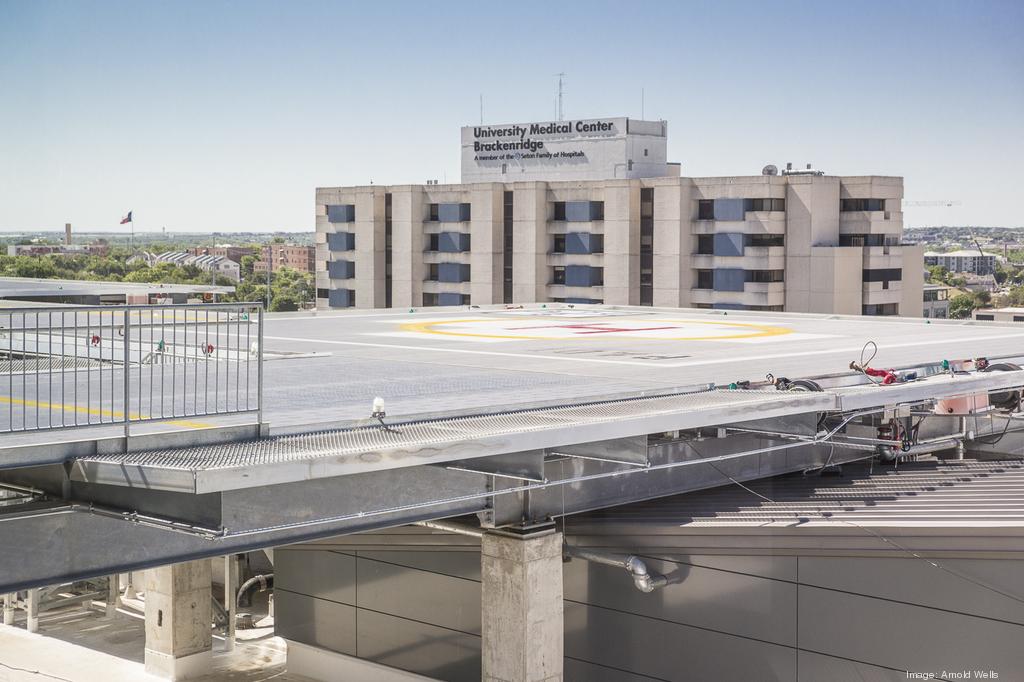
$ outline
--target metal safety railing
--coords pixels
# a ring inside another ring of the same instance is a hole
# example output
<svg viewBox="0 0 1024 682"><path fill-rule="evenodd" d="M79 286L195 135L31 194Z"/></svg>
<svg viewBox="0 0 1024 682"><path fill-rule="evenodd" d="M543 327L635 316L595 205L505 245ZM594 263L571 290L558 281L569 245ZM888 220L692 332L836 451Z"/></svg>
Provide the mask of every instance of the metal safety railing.
<svg viewBox="0 0 1024 682"><path fill-rule="evenodd" d="M263 308L256 303L216 303L210 304L98 306L47 306L28 308L0 308L0 433L56 429L108 424L123 424L126 436L132 423L254 412L262 423Z"/></svg>

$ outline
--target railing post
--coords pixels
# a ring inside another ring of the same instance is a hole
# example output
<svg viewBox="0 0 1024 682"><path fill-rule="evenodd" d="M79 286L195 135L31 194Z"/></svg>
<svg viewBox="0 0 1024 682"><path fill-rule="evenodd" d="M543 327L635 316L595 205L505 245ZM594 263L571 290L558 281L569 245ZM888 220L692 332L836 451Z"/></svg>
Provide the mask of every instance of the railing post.
<svg viewBox="0 0 1024 682"><path fill-rule="evenodd" d="M124 448L126 453L129 449L130 427L130 310L126 308L123 312L123 342L124 346L123 359L123 410L124 432L125 443Z"/></svg>
<svg viewBox="0 0 1024 682"><path fill-rule="evenodd" d="M258 372L257 402L258 422L258 428L262 433L263 417L263 378L264 374L263 367L264 341L264 310L259 307L258 330L257 368Z"/></svg>

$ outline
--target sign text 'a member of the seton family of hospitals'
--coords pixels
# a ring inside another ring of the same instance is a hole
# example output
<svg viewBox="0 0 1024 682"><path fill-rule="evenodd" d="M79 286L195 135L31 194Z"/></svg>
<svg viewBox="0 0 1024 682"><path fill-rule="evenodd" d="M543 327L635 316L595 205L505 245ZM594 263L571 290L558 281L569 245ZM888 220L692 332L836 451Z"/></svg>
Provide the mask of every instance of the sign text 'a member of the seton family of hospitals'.
<svg viewBox="0 0 1024 682"><path fill-rule="evenodd" d="M641 163L659 162L664 165L665 138L662 125L655 124L660 135L653 135L646 129L639 133L631 130L631 121L625 118L606 118L495 125L465 126L462 130L462 182L598 179L633 176L634 156L638 156ZM645 148L634 153L635 141L643 137Z"/></svg>

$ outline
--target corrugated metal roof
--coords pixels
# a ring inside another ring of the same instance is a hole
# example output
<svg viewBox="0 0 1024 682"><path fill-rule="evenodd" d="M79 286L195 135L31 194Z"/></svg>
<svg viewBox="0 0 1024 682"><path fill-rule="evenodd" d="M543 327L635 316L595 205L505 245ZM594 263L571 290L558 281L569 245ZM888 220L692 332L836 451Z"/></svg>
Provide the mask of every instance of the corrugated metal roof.
<svg viewBox="0 0 1024 682"><path fill-rule="evenodd" d="M600 525L644 525L649 531L658 526L686 529L720 529L839 527L926 527L935 528L1024 527L1024 461L947 461L929 460L871 471L867 466L847 467L844 477L786 476L743 484L754 493L732 484L709 490L620 507L572 518L569 525L582 532L594 533Z"/></svg>

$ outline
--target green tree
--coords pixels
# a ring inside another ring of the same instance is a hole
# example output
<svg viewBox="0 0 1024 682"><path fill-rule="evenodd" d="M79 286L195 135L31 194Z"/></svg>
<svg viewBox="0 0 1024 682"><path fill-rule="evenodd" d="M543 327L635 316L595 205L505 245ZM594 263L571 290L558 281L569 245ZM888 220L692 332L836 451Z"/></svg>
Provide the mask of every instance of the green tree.
<svg viewBox="0 0 1024 682"><path fill-rule="evenodd" d="M949 317L955 319L965 319L970 317L977 304L975 297L969 294L959 294L950 299L949 310Z"/></svg>
<svg viewBox="0 0 1024 682"><path fill-rule="evenodd" d="M928 281L932 283L939 283L937 284L945 283L949 274L948 268L938 265L927 267L928 275Z"/></svg>
<svg viewBox="0 0 1024 682"><path fill-rule="evenodd" d="M299 310L301 302L297 296L293 292L287 291L283 291L274 295L271 302L270 311L274 312L289 311L294 311Z"/></svg>

